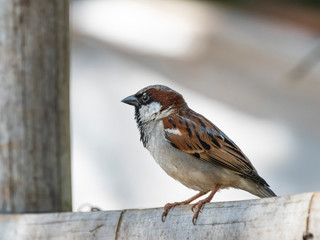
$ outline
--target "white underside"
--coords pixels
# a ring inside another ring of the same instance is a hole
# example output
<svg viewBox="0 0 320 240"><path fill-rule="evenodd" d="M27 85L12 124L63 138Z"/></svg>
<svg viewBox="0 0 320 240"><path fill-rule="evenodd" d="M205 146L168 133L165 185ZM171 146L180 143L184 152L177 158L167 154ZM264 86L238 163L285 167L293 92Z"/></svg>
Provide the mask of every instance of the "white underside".
<svg viewBox="0 0 320 240"><path fill-rule="evenodd" d="M169 142L165 138L164 133L164 129L162 121L154 121L150 127L149 125L150 136L146 147L159 165L161 166L166 173L186 186L197 191L206 192L212 191L217 184L221 184L223 188L231 187L238 188L251 192L255 189L255 184L249 181L248 181L226 169L220 167L202 160L181 151L171 146Z"/></svg>

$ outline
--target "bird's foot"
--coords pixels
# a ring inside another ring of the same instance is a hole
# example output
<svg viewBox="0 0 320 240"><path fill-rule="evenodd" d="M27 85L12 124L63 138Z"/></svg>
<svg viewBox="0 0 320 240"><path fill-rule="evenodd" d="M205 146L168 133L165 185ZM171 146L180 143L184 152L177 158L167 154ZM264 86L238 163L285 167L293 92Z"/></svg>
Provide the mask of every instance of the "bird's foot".
<svg viewBox="0 0 320 240"><path fill-rule="evenodd" d="M211 201L216 192L218 191L221 186L220 184L217 184L214 189L209 195L208 197L204 199L197 202L198 203L193 204L192 208L191 209L193 213L194 211L194 215L192 219L192 223L195 225L200 212L205 204ZM195 211L196 206L197 208Z"/></svg>
<svg viewBox="0 0 320 240"><path fill-rule="evenodd" d="M201 212L201 211L205 204L211 201L211 198L206 198L202 200L201 200L191 206L193 207L191 209L193 213L194 211L194 215L192 219L192 223L195 225L200 212Z"/></svg>
<svg viewBox="0 0 320 240"><path fill-rule="evenodd" d="M205 192L200 192L190 198L184 201L180 202L168 203L164 206L164 210L162 214L162 221L164 222L167 215L170 209L176 206L181 205L186 205L197 199L207 193Z"/></svg>
<svg viewBox="0 0 320 240"><path fill-rule="evenodd" d="M170 209L177 206L181 205L185 205L190 203L186 201L183 201L181 202L168 203L164 206L164 210L162 214L162 222L164 222L167 215Z"/></svg>

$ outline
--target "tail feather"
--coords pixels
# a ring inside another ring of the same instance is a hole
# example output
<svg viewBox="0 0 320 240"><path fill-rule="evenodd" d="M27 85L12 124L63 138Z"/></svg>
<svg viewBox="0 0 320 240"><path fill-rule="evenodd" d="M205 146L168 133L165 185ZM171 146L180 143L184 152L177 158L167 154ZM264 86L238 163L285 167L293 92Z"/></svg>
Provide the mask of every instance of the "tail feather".
<svg viewBox="0 0 320 240"><path fill-rule="evenodd" d="M261 198L273 197L277 196L269 187L265 185L266 186L260 186L262 185L258 186L257 185L256 194L254 194Z"/></svg>

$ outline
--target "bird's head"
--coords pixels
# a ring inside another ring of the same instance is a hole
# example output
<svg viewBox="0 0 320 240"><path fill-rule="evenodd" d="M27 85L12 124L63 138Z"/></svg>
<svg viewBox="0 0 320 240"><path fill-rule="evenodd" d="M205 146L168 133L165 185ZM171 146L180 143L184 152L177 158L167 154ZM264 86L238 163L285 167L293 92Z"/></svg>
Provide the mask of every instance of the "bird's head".
<svg viewBox="0 0 320 240"><path fill-rule="evenodd" d="M166 86L160 85L152 85L142 89L135 94L127 97L121 101L127 104L135 106L135 117L139 125L152 121L156 121L161 119L175 112L177 112L181 109L187 106L184 100L182 95Z"/></svg>

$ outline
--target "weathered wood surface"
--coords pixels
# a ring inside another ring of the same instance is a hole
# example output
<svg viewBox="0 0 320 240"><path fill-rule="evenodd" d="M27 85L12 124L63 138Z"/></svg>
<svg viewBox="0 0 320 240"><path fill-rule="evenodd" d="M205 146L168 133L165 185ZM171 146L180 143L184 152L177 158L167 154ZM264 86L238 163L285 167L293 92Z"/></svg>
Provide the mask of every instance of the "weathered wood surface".
<svg viewBox="0 0 320 240"><path fill-rule="evenodd" d="M0 0L0 133L0 212L40 212L71 211L71 203L70 148L69 133L69 0L53 1L23 0Z"/></svg>
<svg viewBox="0 0 320 240"><path fill-rule="evenodd" d="M193 225L191 221L193 215L189 206L175 207L169 214L165 222L161 222L162 208L153 209L82 213L65 213L14 215L5 214L0 216L0 235L1 240L22 239L53 239L58 240L83 239L219 239L258 239L262 240L279 239L285 240L302 239L320 239L320 193L306 193L306 194L254 200L231 202L224 202L207 204L198 218L197 225Z"/></svg>

